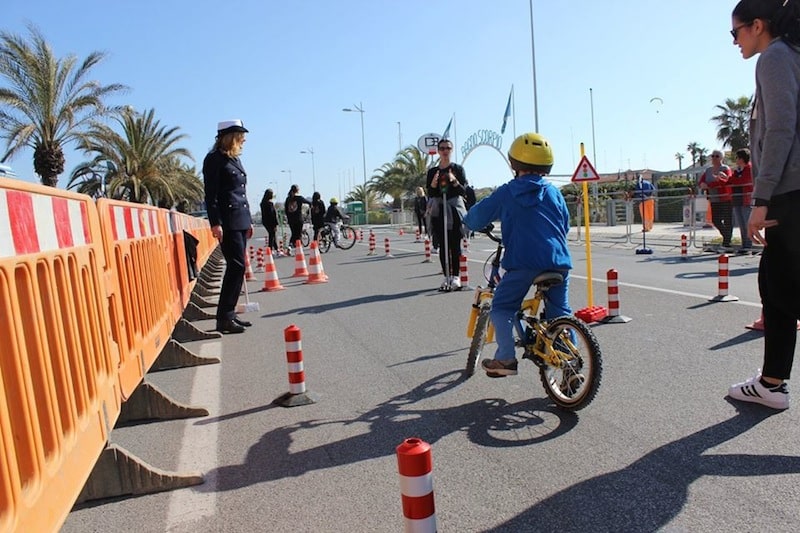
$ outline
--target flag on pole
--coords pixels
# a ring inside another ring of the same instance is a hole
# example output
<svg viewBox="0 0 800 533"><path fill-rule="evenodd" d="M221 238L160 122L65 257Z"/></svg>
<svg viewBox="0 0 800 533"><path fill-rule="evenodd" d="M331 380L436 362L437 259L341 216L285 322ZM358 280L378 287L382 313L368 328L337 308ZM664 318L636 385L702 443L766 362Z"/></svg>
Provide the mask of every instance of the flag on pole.
<svg viewBox="0 0 800 533"><path fill-rule="evenodd" d="M442 135L442 139L447 139L449 136L450 131L452 124L453 119L451 115L451 118L449 122Z"/></svg>
<svg viewBox="0 0 800 533"><path fill-rule="evenodd" d="M501 134L503 134L506 128L507 121L511 116L511 107L513 91L513 84L512 86L509 95L503 118L501 129Z"/></svg>

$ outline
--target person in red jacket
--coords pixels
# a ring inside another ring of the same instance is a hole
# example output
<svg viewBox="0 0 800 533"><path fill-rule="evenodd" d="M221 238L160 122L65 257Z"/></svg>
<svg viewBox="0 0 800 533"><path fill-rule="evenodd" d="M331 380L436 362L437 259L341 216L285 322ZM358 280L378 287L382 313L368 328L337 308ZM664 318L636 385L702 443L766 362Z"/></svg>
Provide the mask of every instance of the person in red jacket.
<svg viewBox="0 0 800 533"><path fill-rule="evenodd" d="M707 191L712 213L712 222L721 234L722 240L722 252L732 252L731 243L733 226L732 219L732 199L731 192L728 182L732 174L730 168L722 163L722 151L714 150L711 155L712 165L705 170L698 181L699 189Z"/></svg>
<svg viewBox="0 0 800 533"><path fill-rule="evenodd" d="M751 209L750 205L753 188L752 165L750 161L750 152L748 148L743 148L736 151L736 158L737 166L728 182L732 193L732 209L733 219L740 229L741 239L741 247L737 253L749 253L752 247L752 242L748 234L747 225Z"/></svg>

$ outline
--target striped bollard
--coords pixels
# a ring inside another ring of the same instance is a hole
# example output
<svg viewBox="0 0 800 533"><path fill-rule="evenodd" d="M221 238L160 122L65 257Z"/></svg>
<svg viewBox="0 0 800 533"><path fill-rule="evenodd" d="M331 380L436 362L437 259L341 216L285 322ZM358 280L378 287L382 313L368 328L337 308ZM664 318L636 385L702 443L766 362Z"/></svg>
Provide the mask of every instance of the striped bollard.
<svg viewBox="0 0 800 533"><path fill-rule="evenodd" d="M619 306L618 272L614 269L607 270L608 309L608 315L600 321L603 323L626 323L632 320L632 319L626 316L620 315Z"/></svg>
<svg viewBox="0 0 800 533"><path fill-rule="evenodd" d="M369 239L369 250L367 255L374 255L375 253L376 243L376 239L375 235L372 230L370 230Z"/></svg>
<svg viewBox="0 0 800 533"><path fill-rule="evenodd" d="M463 253L469 253L469 240L467 237L463 237L465 238L462 238L462 249Z"/></svg>
<svg viewBox="0 0 800 533"><path fill-rule="evenodd" d="M687 260L688 258L688 240L686 235L682 233L681 238L681 252L680 254L681 260Z"/></svg>
<svg viewBox="0 0 800 533"><path fill-rule="evenodd" d="M437 532L436 523L432 473L432 458L430 445L419 438L407 438L396 449L404 519L405 533L433 533Z"/></svg>
<svg viewBox="0 0 800 533"><path fill-rule="evenodd" d="M468 264L467 257L462 253L459 258L459 269L460 277L461 289L472 289L469 287Z"/></svg>
<svg viewBox="0 0 800 533"><path fill-rule="evenodd" d="M424 242L425 258L423 262L428 263L432 262L431 255L431 246L430 239L426 238Z"/></svg>
<svg viewBox="0 0 800 533"><path fill-rule="evenodd" d="M306 390L301 338L301 330L293 324L284 329L284 335L286 351L289 383L289 391L272 402L285 407L291 407L311 404L316 402L316 396Z"/></svg>
<svg viewBox="0 0 800 533"><path fill-rule="evenodd" d="M359 228L358 231L357 235L358 235L357 239L359 242L363 242L363 230Z"/></svg>
<svg viewBox="0 0 800 533"><path fill-rule="evenodd" d="M415 232L415 241L413 242L417 243L422 242L421 239L421 232L418 228Z"/></svg>
<svg viewBox="0 0 800 533"><path fill-rule="evenodd" d="M385 256L383 257L388 258L394 257L391 255L390 248L390 241L388 237L387 236L384 240Z"/></svg>
<svg viewBox="0 0 800 533"><path fill-rule="evenodd" d="M718 302L738 301L739 298L728 293L729 285L728 278L729 280L729 266L728 268L729 260L727 254L723 254L719 256L718 266L718 295L709 299L709 301Z"/></svg>

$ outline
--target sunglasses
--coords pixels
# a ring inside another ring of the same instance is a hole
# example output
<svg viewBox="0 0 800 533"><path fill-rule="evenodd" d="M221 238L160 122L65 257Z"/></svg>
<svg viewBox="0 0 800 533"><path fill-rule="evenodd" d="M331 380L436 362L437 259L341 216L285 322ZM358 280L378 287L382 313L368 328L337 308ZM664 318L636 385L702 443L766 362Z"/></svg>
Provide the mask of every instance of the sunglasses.
<svg viewBox="0 0 800 533"><path fill-rule="evenodd" d="M438 150L441 151L452 151L453 148L451 147L439 147Z"/></svg>
<svg viewBox="0 0 800 533"><path fill-rule="evenodd" d="M745 27L750 26L754 23L751 20L751 22L741 24L741 25L737 26L730 30L730 33L734 40L736 40L737 39L739 30Z"/></svg>
<svg viewBox="0 0 800 533"><path fill-rule="evenodd" d="M714 154L709 157L713 158L719 158L722 156L715 154Z"/></svg>

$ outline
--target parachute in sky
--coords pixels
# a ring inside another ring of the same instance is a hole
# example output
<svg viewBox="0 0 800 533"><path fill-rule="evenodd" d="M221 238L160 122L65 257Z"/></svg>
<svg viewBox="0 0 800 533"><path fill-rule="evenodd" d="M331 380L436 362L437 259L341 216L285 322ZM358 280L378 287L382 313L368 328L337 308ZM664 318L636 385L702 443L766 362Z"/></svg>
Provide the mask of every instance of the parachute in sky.
<svg viewBox="0 0 800 533"><path fill-rule="evenodd" d="M663 104L663 99L659 97L654 97L649 100L651 105L655 106L656 113L659 113L660 109L660 108Z"/></svg>

